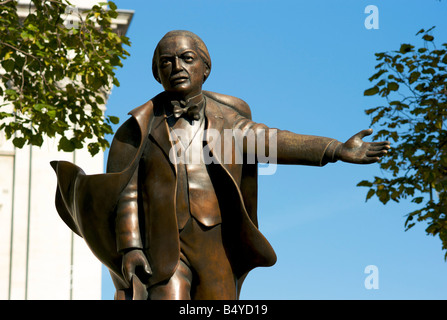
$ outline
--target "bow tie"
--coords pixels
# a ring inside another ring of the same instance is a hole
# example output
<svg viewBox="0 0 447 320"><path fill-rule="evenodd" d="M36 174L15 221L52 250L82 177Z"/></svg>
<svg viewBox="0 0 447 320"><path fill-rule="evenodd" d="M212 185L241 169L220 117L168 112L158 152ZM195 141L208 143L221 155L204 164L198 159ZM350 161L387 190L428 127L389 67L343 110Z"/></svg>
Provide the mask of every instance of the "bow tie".
<svg viewBox="0 0 447 320"><path fill-rule="evenodd" d="M185 115L189 117L190 119L195 120L199 120L200 118L200 108L198 104L186 103L185 101L179 100L181 101L171 101L171 103L173 107L173 114L175 118L179 118Z"/></svg>

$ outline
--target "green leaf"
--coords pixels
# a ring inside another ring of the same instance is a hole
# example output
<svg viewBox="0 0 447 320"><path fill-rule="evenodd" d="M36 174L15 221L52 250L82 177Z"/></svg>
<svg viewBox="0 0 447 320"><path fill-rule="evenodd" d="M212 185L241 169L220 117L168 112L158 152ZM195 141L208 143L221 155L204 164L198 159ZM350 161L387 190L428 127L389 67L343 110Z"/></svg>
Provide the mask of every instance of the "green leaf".
<svg viewBox="0 0 447 320"><path fill-rule="evenodd" d="M114 124L118 124L119 122L119 117L113 116L109 116L110 121Z"/></svg>
<svg viewBox="0 0 447 320"><path fill-rule="evenodd" d="M419 204L423 202L422 201L425 199L422 197L415 197L417 198L413 198L411 201L411 202Z"/></svg>
<svg viewBox="0 0 447 320"><path fill-rule="evenodd" d="M370 189L367 194L366 199L366 201L370 199L375 193L375 190L374 189Z"/></svg>
<svg viewBox="0 0 447 320"><path fill-rule="evenodd" d="M6 94L9 100L15 100L17 98L18 94L15 90L11 89L7 89L6 91L5 89L5 94Z"/></svg>
<svg viewBox="0 0 447 320"><path fill-rule="evenodd" d="M403 73L404 69L404 66L401 64L396 64L395 66L397 71L400 73Z"/></svg>
<svg viewBox="0 0 447 320"><path fill-rule="evenodd" d="M411 73L409 79L409 83L412 84L418 80L420 75L420 73L421 72L415 71Z"/></svg>
<svg viewBox="0 0 447 320"><path fill-rule="evenodd" d="M4 57L4 60L6 60L10 59L12 51L9 51L8 53L7 51Z"/></svg>
<svg viewBox="0 0 447 320"><path fill-rule="evenodd" d="M61 138L58 145L58 149L59 151L62 150L62 151L71 152L75 150L75 146L73 142L69 140L65 137L65 136Z"/></svg>
<svg viewBox="0 0 447 320"><path fill-rule="evenodd" d="M100 150L100 148L97 143L92 143L88 144L88 147L87 147L89 151L92 156L97 154Z"/></svg>
<svg viewBox="0 0 447 320"><path fill-rule="evenodd" d="M37 111L41 112L43 108L44 109L47 109L52 106L50 106L46 104L37 104L32 107Z"/></svg>
<svg viewBox="0 0 447 320"><path fill-rule="evenodd" d="M12 142L13 142L14 146L20 149L23 147L26 141L26 139L22 137L18 137L14 138Z"/></svg>
<svg viewBox="0 0 447 320"><path fill-rule="evenodd" d="M3 119L9 117L13 117L14 115L13 113L5 112L0 112L0 119ZM0 106L1 108L1 104Z"/></svg>
<svg viewBox="0 0 447 320"><path fill-rule="evenodd" d="M364 95L367 96L372 96L378 93L379 91L379 87L377 86L375 86L371 88L364 91Z"/></svg>
<svg viewBox="0 0 447 320"><path fill-rule="evenodd" d="M408 230L415 226L415 225L414 221L413 223L408 224L406 230Z"/></svg>
<svg viewBox="0 0 447 320"><path fill-rule="evenodd" d="M47 115L51 118L49 119L55 119L55 118L57 114L56 109L50 109L47 111Z"/></svg>
<svg viewBox="0 0 447 320"><path fill-rule="evenodd" d="M113 84L118 87L120 86L120 83L117 78L114 78L113 80Z"/></svg>
<svg viewBox="0 0 447 320"><path fill-rule="evenodd" d="M10 73L11 72L14 70L15 61L11 59L6 60L2 61L2 63L1 63L6 72Z"/></svg>
<svg viewBox="0 0 447 320"><path fill-rule="evenodd" d="M421 33L424 33L425 31L426 30L422 29L420 30L415 34L417 35Z"/></svg>
<svg viewBox="0 0 447 320"><path fill-rule="evenodd" d="M422 37L425 41L433 41L434 39L434 37L430 35L426 34Z"/></svg>
<svg viewBox="0 0 447 320"><path fill-rule="evenodd" d="M399 89L399 85L395 82L389 82L388 85L388 89L391 91L397 91Z"/></svg>
<svg viewBox="0 0 447 320"><path fill-rule="evenodd" d="M372 183L368 181L364 180L362 181L361 182L357 184L357 186L362 187L371 187L372 185Z"/></svg>
<svg viewBox="0 0 447 320"><path fill-rule="evenodd" d="M373 108L365 110L365 114L368 115L369 115L375 112L380 108L378 107L374 108Z"/></svg>
<svg viewBox="0 0 447 320"><path fill-rule="evenodd" d="M33 145L38 146L42 146L43 142L43 138L42 135L38 134L37 134L30 136L30 143Z"/></svg>
<svg viewBox="0 0 447 320"><path fill-rule="evenodd" d="M447 64L447 55L446 53L441 61L442 63Z"/></svg>
<svg viewBox="0 0 447 320"><path fill-rule="evenodd" d="M117 10L117 7L115 3L111 1L109 1L108 4L111 10Z"/></svg>
<svg viewBox="0 0 447 320"><path fill-rule="evenodd" d="M432 68L426 68L428 69L423 69L422 72L424 74L432 74L432 75L436 73L436 71Z"/></svg>
<svg viewBox="0 0 447 320"><path fill-rule="evenodd" d="M104 99L100 96L99 95L97 96L95 101L99 104L105 104L105 103Z"/></svg>
<svg viewBox="0 0 447 320"><path fill-rule="evenodd" d="M413 45L409 44L402 44L400 48L399 52L403 54L410 52L414 47Z"/></svg>
<svg viewBox="0 0 447 320"><path fill-rule="evenodd" d="M385 70L387 69L382 69L380 70L368 79L370 81L372 81L379 78L381 75L389 71Z"/></svg>

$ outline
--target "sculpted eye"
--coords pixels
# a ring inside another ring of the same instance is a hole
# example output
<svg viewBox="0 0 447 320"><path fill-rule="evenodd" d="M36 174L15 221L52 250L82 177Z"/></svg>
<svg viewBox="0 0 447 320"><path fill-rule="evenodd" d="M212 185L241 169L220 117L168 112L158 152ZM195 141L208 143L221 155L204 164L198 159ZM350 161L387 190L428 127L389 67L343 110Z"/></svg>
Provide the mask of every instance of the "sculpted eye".
<svg viewBox="0 0 447 320"><path fill-rule="evenodd" d="M161 59L160 64L161 67L165 67L169 65L170 61L167 59Z"/></svg>
<svg viewBox="0 0 447 320"><path fill-rule="evenodd" d="M193 62L195 58L194 57L193 55L187 54L189 55L184 55L183 58L184 61L188 63L189 63Z"/></svg>

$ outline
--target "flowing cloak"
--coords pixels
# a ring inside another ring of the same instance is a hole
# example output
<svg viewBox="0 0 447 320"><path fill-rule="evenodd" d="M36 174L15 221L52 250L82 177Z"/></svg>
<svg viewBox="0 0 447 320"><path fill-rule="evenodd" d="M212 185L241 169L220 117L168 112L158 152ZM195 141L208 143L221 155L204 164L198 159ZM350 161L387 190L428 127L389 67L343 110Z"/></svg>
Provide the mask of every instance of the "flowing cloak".
<svg viewBox="0 0 447 320"><path fill-rule="evenodd" d="M51 165L56 172L58 184L57 183L55 204L59 215L69 228L78 235L83 238L93 253L114 275L123 280L121 269L122 256L117 250L115 230L116 206L121 193L133 175L144 149L143 145L147 139L141 139L140 146L134 153L124 153L122 160L128 163L125 169L120 172L90 175L86 175L82 169L74 164L66 161L52 161ZM153 118L153 111L152 100L145 104L146 108L138 116L138 121L141 132L137 134L141 137L147 137Z"/></svg>

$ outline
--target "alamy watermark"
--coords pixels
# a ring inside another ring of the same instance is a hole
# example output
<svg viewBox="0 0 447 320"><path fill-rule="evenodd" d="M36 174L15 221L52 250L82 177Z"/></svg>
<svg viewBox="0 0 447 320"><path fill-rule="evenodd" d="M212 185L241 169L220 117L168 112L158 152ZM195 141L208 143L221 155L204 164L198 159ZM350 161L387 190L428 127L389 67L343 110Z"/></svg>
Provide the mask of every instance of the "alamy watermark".
<svg viewBox="0 0 447 320"><path fill-rule="evenodd" d="M277 164L277 148L276 129L270 129L266 130L262 129L253 130L225 129L221 131L211 128L204 131L203 138L203 152L199 152L188 144L183 143L187 140L186 130L180 129L174 129L170 139L174 143L168 155L172 164L198 164L202 163L206 164L219 163L228 165L237 164L254 164L258 163L265 164L259 166L258 175L272 175L276 172Z"/></svg>
<svg viewBox="0 0 447 320"><path fill-rule="evenodd" d="M373 265L369 265L365 267L364 273L369 275L364 279L364 284L365 288L369 290L374 289L376 290L379 289L379 270L377 266Z"/></svg>
<svg viewBox="0 0 447 320"><path fill-rule="evenodd" d="M67 6L65 9L64 16L63 21L64 19L64 24L67 29L79 29L79 24L80 16L78 8L70 6Z"/></svg>
<svg viewBox="0 0 447 320"><path fill-rule="evenodd" d="M372 29L379 29L379 10L377 6L373 5L369 5L365 8L364 12L365 14L369 14L366 18L364 22L364 24L365 28L369 30Z"/></svg>

